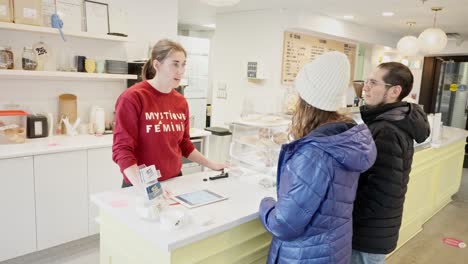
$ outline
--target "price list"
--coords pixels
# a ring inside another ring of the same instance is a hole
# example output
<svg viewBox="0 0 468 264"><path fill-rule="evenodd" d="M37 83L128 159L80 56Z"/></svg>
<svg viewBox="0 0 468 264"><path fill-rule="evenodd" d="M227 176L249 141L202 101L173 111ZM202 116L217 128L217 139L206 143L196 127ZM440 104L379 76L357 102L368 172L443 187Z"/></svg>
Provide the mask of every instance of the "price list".
<svg viewBox="0 0 468 264"><path fill-rule="evenodd" d="M350 62L352 76L354 72L356 49L356 45L333 40L315 37L299 33L291 32L285 32L284 39L282 73L282 83L287 85L293 83L297 75L303 66L307 63L314 60L317 56L330 51L339 51L344 53L348 58Z"/></svg>

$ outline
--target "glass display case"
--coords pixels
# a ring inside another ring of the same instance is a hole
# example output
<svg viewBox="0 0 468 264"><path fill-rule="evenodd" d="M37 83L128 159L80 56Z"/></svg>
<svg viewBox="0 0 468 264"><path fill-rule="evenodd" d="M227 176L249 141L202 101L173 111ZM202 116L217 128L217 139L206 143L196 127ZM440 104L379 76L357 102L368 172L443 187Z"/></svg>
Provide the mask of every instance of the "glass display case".
<svg viewBox="0 0 468 264"><path fill-rule="evenodd" d="M288 130L291 122L291 120L284 116L274 115L262 115L252 114L246 116L241 120L231 124L232 140L230 147L231 168L230 173L234 175L243 176L256 176L254 180L267 187L275 186L276 182L276 172L281 145L289 142Z"/></svg>

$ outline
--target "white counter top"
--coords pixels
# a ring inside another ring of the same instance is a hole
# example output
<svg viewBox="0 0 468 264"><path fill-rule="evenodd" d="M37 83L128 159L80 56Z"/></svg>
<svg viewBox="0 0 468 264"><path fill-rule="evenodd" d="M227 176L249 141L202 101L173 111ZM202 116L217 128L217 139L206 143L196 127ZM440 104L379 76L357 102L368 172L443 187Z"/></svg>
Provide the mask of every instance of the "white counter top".
<svg viewBox="0 0 468 264"><path fill-rule="evenodd" d="M211 132L204 130L196 128L191 128L190 131L190 136L191 138L200 137L205 137L211 135Z"/></svg>
<svg viewBox="0 0 468 264"><path fill-rule="evenodd" d="M113 135L104 135L102 136L88 135L66 136L62 135L60 136L56 136L44 138L32 139L27 139L25 143L21 144L16 144L0 145L0 159L46 154L70 151L83 150L97 148L108 147L112 146L113 139ZM205 137L211 135L210 132L200 129L192 128L190 132L191 138L200 137Z"/></svg>
<svg viewBox="0 0 468 264"><path fill-rule="evenodd" d="M175 209L182 210L189 215L189 221L179 229L168 231L162 228L158 221L153 222L141 219L136 212L136 207L142 203L142 198L131 188L91 195L91 200L102 210L127 226L137 234L161 250L171 251L222 232L258 218L258 209L261 199L268 196L275 196L275 188L266 189L257 184L258 178L251 176L231 177L214 181L203 181L203 179L220 172L208 171L175 178L161 183L163 187L175 194L183 193L203 189L207 189L228 197L228 200L223 201L193 209L188 209L181 205L166 206L167 210ZM442 147L463 139L468 136L468 132L462 129L448 127L444 127L443 139L438 144L431 144L435 148ZM200 216L214 218L210 225L201 225L195 219Z"/></svg>
<svg viewBox="0 0 468 264"><path fill-rule="evenodd" d="M192 209L187 209L181 205L169 206L167 207L185 211L189 216L189 223L173 231L167 231L161 228L159 222L152 222L140 219L136 212L135 208L141 200L132 187L115 191L91 195L91 201L126 225L162 250L170 251L191 243L208 237L255 219L258 217L258 210L261 199L267 196L276 196L275 188L266 189L257 184L253 183L255 176L230 177L213 181L203 181L203 178L218 174L220 172L209 171L177 177L162 183L163 187L175 194L207 189L228 197L227 200ZM206 215L213 218L212 223L204 226L196 223L193 219L200 215ZM123 207L113 207L112 204L123 204L129 204Z"/></svg>
<svg viewBox="0 0 468 264"><path fill-rule="evenodd" d="M431 143L431 147L436 148L440 148L446 146L462 139L466 139L467 136L468 138L468 131L461 129L452 127L444 126L443 129L443 135L442 139L438 142L433 142Z"/></svg>

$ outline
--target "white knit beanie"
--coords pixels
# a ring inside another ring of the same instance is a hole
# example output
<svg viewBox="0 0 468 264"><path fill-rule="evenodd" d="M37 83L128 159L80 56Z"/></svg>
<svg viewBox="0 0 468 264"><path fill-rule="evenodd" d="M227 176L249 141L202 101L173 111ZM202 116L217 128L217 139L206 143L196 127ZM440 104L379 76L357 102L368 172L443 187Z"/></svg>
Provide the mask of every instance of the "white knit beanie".
<svg viewBox="0 0 468 264"><path fill-rule="evenodd" d="M295 81L295 87L302 99L316 108L327 111L335 111L344 106L344 100L345 92L350 80L350 66L347 56L340 52L332 51L321 55L311 62L305 65L298 74Z"/></svg>

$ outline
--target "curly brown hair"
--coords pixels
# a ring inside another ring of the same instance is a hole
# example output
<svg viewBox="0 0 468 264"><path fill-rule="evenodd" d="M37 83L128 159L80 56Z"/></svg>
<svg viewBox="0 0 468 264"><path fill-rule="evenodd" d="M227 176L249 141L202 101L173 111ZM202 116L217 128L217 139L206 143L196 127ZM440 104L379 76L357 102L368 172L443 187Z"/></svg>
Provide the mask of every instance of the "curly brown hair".
<svg viewBox="0 0 468 264"><path fill-rule="evenodd" d="M340 122L353 122L352 118L348 114L340 112L334 111L327 111L319 109L309 104L301 98L299 98L296 109L293 115L292 121L292 125L290 131L290 135L296 140L304 137L314 130L322 125L331 123Z"/></svg>

